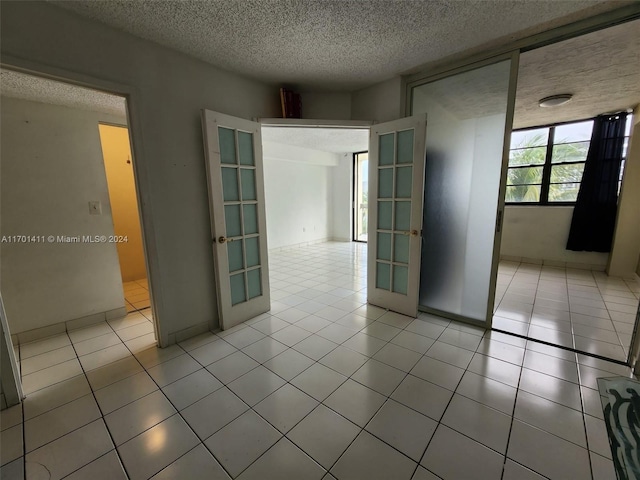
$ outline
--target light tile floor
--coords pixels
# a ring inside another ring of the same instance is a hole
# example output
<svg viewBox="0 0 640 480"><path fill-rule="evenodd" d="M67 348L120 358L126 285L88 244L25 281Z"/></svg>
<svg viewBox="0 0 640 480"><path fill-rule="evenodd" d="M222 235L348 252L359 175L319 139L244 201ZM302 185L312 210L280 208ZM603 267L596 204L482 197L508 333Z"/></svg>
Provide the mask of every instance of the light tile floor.
<svg viewBox="0 0 640 480"><path fill-rule="evenodd" d="M626 278L608 276L603 272L502 261L499 266L493 327L509 332L617 360L626 361L631 341L640 295L640 280L637 276Z"/></svg>
<svg viewBox="0 0 640 480"><path fill-rule="evenodd" d="M605 480L615 478L595 381L600 376L629 375L628 369L603 361L423 314L414 319L365 305L366 244L329 243L270 254L273 310L233 329L217 334L206 333L164 349L155 349L149 311L135 312L127 317L21 346L18 351L27 398L23 404L1 412L1 479L21 479L26 464L27 478L116 479L314 479L365 480L486 479L519 480L540 478Z"/></svg>
<svg viewBox="0 0 640 480"><path fill-rule="evenodd" d="M125 282L123 284L124 293L126 304L127 312L131 312L144 309L150 307L150 301L148 281L146 278Z"/></svg>

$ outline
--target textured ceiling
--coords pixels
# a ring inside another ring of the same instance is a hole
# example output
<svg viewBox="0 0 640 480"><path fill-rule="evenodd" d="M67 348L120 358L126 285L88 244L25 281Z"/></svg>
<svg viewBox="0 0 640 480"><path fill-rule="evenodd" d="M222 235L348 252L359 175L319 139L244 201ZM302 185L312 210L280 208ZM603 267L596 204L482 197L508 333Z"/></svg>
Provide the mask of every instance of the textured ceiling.
<svg viewBox="0 0 640 480"><path fill-rule="evenodd" d="M603 113L627 109L640 103L640 20L631 22L554 44L522 54L520 64L514 120L514 128L519 128L587 118ZM538 103L541 98L560 93L570 93L575 96L568 104L554 108L539 108Z"/></svg>
<svg viewBox="0 0 640 480"><path fill-rule="evenodd" d="M45 103L105 113L111 115L126 117L125 98L93 90L22 73L3 69L0 73L0 94L4 96Z"/></svg>
<svg viewBox="0 0 640 480"><path fill-rule="evenodd" d="M498 45L622 6L632 2L616 0L331 0L115 0L70 1L53 0L54 4L108 25L188 54L223 68L267 82L288 84L301 89L332 90L355 90L412 70L419 66L451 55L485 46Z"/></svg>
<svg viewBox="0 0 640 480"><path fill-rule="evenodd" d="M368 150L369 129L321 128L276 127L275 127L262 127L262 140L266 142L273 142L324 151L334 153L350 153Z"/></svg>

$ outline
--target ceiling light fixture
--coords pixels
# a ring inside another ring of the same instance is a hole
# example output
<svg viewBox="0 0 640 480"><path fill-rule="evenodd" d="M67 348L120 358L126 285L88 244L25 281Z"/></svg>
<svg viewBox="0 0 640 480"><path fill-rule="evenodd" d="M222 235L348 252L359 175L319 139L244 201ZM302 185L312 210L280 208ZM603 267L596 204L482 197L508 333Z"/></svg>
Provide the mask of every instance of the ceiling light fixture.
<svg viewBox="0 0 640 480"><path fill-rule="evenodd" d="M573 95L571 94L558 94L543 98L539 102L539 107L553 107L562 105L568 102L572 99Z"/></svg>

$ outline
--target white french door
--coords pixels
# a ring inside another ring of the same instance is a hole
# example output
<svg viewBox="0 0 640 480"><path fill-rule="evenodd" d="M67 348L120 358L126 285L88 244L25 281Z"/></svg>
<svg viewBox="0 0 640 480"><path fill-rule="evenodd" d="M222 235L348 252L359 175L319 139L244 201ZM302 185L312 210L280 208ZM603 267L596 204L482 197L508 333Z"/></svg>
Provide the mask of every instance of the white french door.
<svg viewBox="0 0 640 480"><path fill-rule="evenodd" d="M413 317L417 316L421 256L422 220L426 127L426 115L410 117L372 126L370 135L369 158L368 299L369 303Z"/></svg>
<svg viewBox="0 0 640 480"><path fill-rule="evenodd" d="M264 180L262 159L261 124L203 109L202 117L204 134L212 236L217 292L218 309L221 329L225 330L270 310L270 295L264 195Z"/></svg>

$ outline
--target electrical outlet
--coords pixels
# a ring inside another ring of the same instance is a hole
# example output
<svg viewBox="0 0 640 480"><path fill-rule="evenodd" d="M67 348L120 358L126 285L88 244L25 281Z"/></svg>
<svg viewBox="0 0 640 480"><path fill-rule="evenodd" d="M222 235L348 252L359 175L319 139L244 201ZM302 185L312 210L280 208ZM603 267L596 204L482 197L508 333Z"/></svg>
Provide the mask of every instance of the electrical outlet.
<svg viewBox="0 0 640 480"><path fill-rule="evenodd" d="M102 211L101 210L101 202L99 201L90 201L89 204L89 211L90 215L101 215Z"/></svg>

